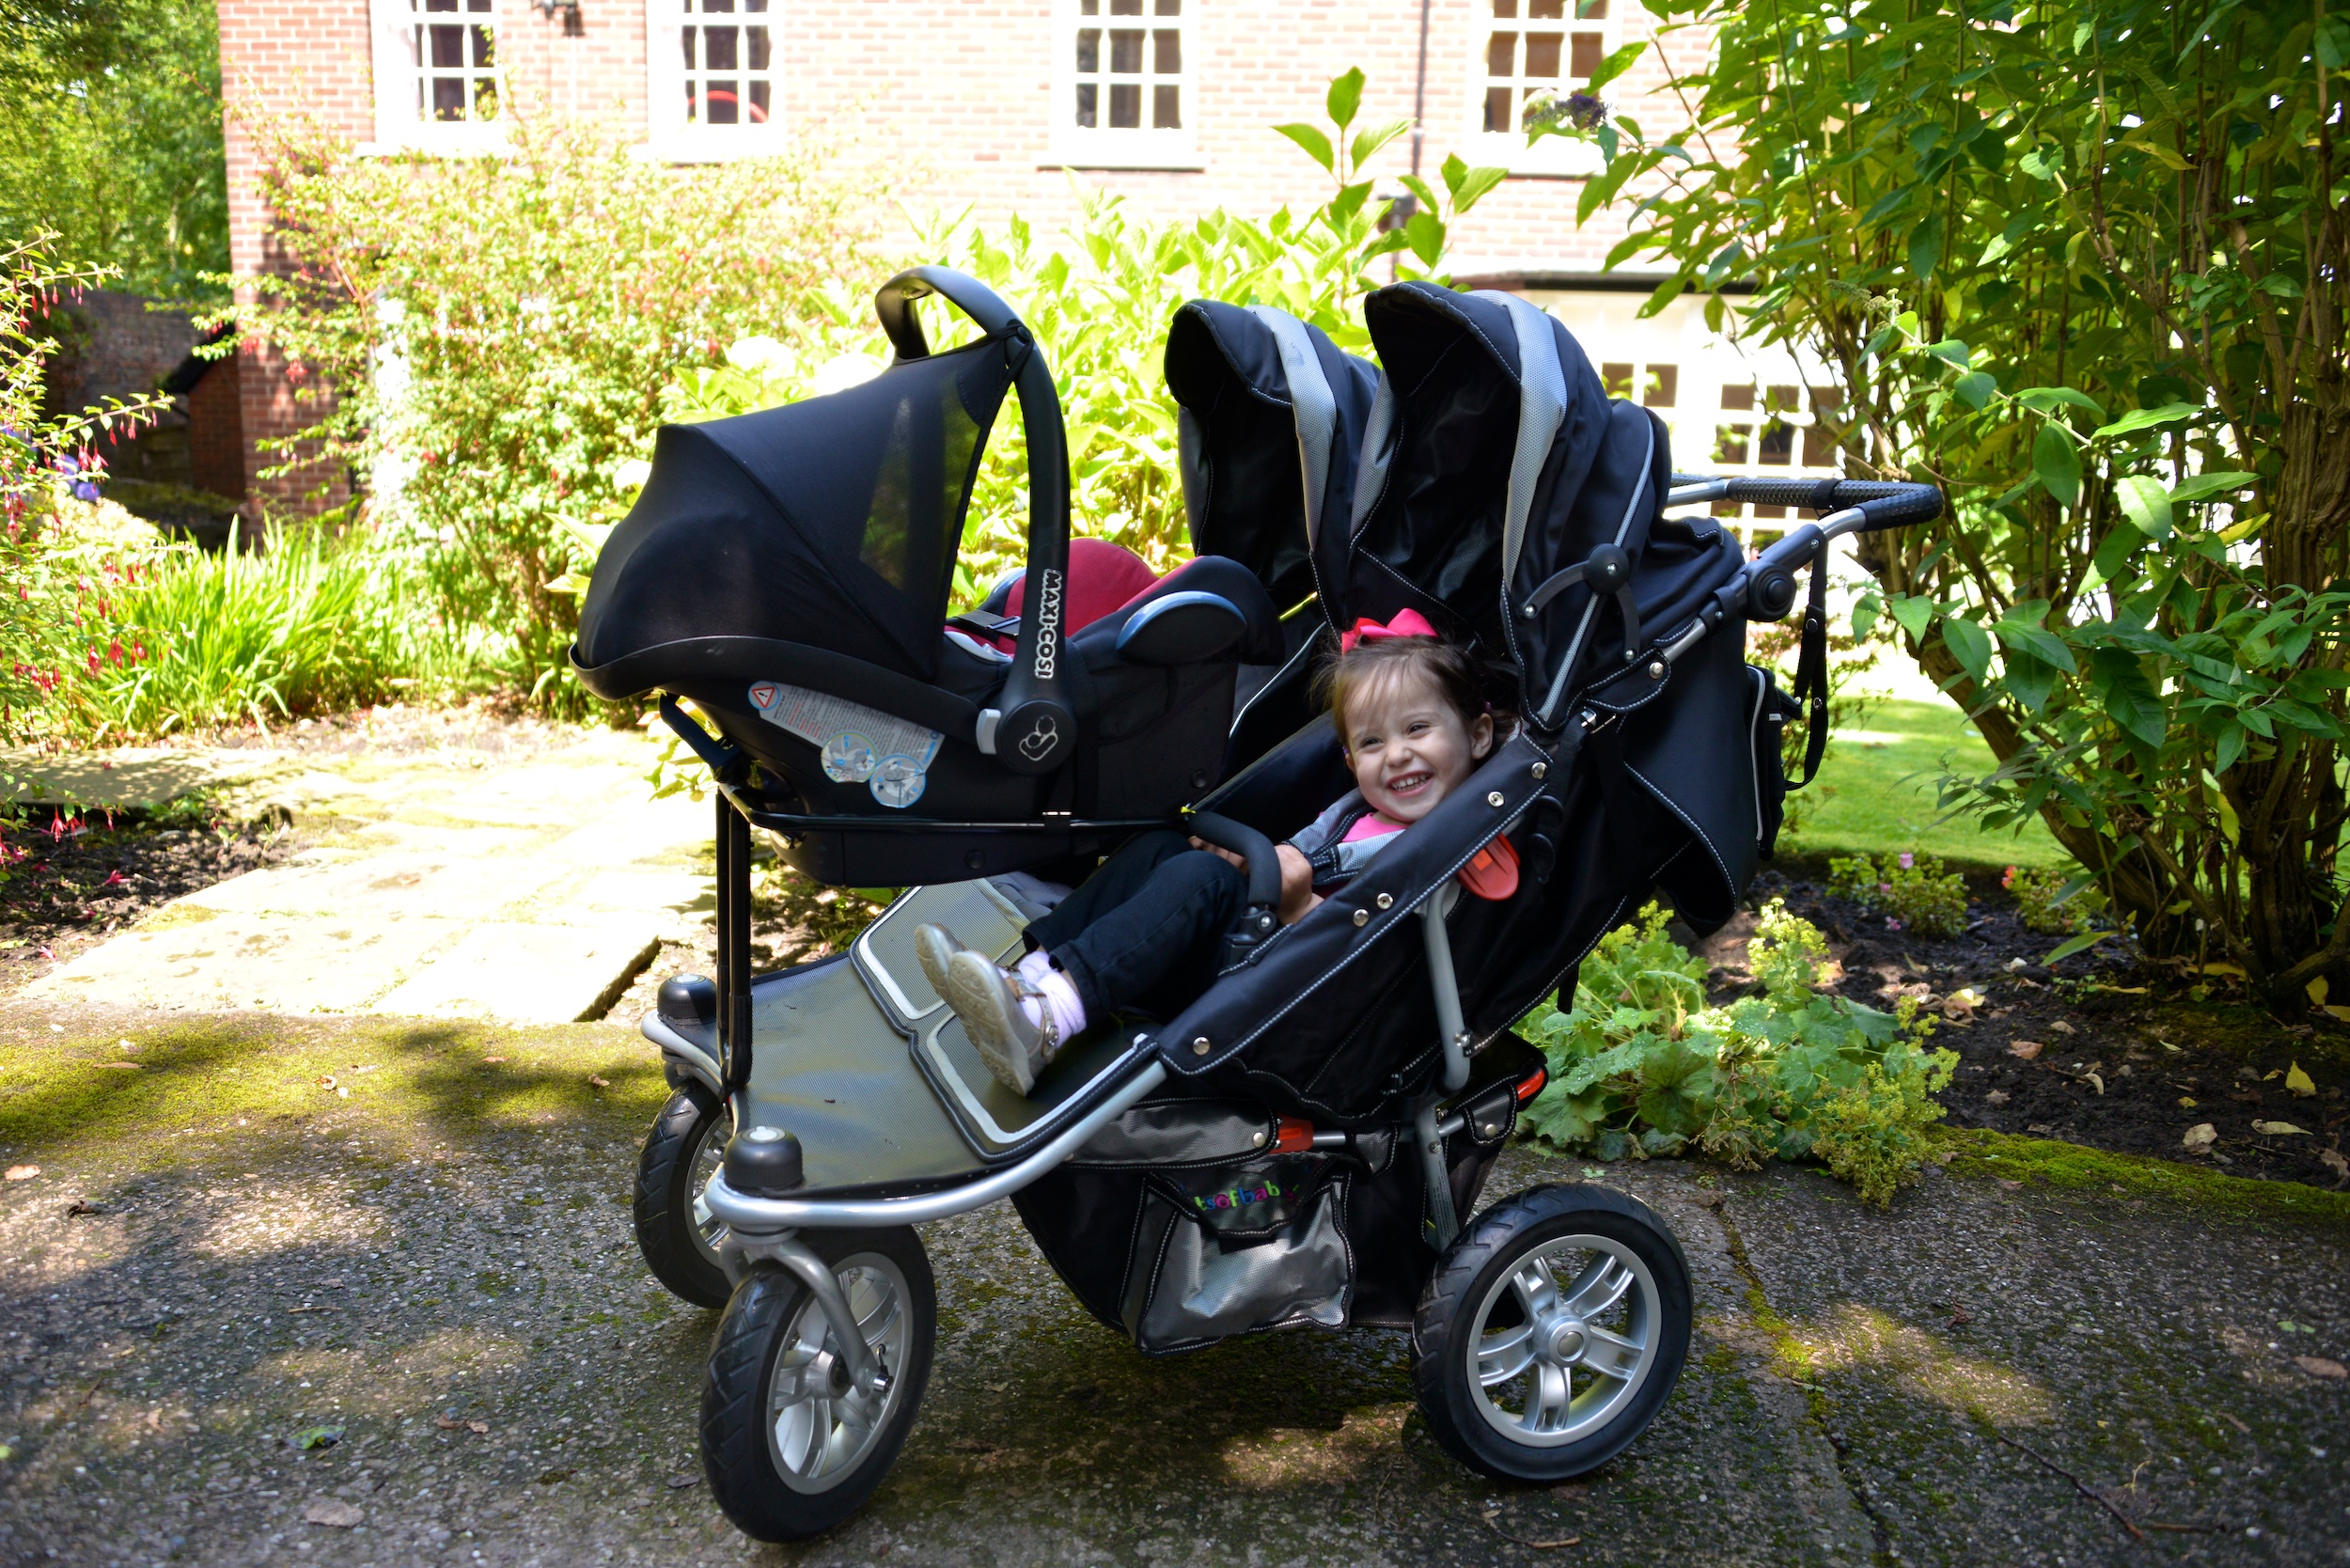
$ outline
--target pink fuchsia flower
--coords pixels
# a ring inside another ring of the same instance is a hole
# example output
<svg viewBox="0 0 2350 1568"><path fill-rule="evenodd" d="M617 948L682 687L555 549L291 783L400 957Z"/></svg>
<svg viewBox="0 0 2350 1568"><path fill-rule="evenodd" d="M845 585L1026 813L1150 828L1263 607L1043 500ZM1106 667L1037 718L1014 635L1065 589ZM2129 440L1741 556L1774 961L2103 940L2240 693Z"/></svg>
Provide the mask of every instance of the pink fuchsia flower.
<svg viewBox="0 0 2350 1568"><path fill-rule="evenodd" d="M2012 888L2018 870L2015 866L2011 865L2005 868L2001 883L2002 888Z"/></svg>
<svg viewBox="0 0 2350 1568"><path fill-rule="evenodd" d="M1901 920L1895 917L1888 917L1886 922L1888 931L1899 932L1904 928Z"/></svg>
<svg viewBox="0 0 2350 1568"><path fill-rule="evenodd" d="M1898 857L1898 862L1901 868L1904 870L1913 869L1914 859L1912 853L1908 852L1902 852Z"/></svg>

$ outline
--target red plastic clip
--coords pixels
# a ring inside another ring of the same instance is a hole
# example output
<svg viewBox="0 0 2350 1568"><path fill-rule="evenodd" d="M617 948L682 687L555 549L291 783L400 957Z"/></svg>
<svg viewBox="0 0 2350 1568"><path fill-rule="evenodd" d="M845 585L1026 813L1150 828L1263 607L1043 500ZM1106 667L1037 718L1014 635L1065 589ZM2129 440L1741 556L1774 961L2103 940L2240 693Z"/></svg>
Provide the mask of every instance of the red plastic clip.
<svg viewBox="0 0 2350 1568"><path fill-rule="evenodd" d="M1311 1149L1315 1131L1310 1122L1299 1118L1282 1117L1277 1119L1276 1133L1272 1147L1274 1153L1287 1153L1303 1152Z"/></svg>
<svg viewBox="0 0 2350 1568"><path fill-rule="evenodd" d="M1483 900L1496 902L1508 900L1516 893L1519 883L1519 857L1507 836L1500 836L1480 849L1458 873L1458 879L1470 893Z"/></svg>
<svg viewBox="0 0 2350 1568"><path fill-rule="evenodd" d="M1521 1104L1528 1102L1542 1090L1547 1082L1547 1069L1537 1069L1530 1076L1521 1082L1515 1091L1515 1100Z"/></svg>

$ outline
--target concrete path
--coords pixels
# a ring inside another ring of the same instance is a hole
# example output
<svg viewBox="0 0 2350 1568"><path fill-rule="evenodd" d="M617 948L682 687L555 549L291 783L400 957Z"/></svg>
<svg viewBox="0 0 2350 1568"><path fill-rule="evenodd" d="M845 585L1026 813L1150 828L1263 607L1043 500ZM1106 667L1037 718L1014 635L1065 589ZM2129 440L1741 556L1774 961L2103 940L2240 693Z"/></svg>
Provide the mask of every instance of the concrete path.
<svg viewBox="0 0 2350 1568"><path fill-rule="evenodd" d="M112 770L83 763L70 785L76 799L119 806L196 786L213 788L233 810L289 812L309 846L291 858L179 900L25 987L24 996L157 1009L496 1017L524 1022L563 1022L594 1015L710 906L709 809L681 796L652 802L645 779L657 749L642 732L562 731L543 752L517 760L448 745L408 756L294 751L123 752Z"/></svg>
<svg viewBox="0 0 2350 1568"><path fill-rule="evenodd" d="M0 1158L42 1168L0 1190L0 1561L409 1564L2339 1564L2350 1558L2350 1387L2322 1370L2350 1350L2350 1224L2309 1190L2114 1162L2092 1180L2057 1146L1985 1141L1880 1215L1809 1169L1731 1176L1690 1162L1590 1168L1511 1152L1488 1193L1584 1175L1635 1191L1669 1217L1695 1269L1701 1312L1689 1369L1659 1420L1628 1454L1580 1482L1550 1488L1496 1487L1446 1459L1414 1416L1403 1335L1300 1332L1150 1360L1092 1322L1058 1283L1006 1206L930 1228L943 1332L925 1411L896 1471L860 1519L797 1550L750 1546L715 1513L696 1462L695 1418L713 1316L667 1297L634 1256L626 1203L638 1137L665 1092L649 1055L607 1028L49 1012L20 1003L0 1027ZM314 1086L331 1068L352 1097Z"/></svg>

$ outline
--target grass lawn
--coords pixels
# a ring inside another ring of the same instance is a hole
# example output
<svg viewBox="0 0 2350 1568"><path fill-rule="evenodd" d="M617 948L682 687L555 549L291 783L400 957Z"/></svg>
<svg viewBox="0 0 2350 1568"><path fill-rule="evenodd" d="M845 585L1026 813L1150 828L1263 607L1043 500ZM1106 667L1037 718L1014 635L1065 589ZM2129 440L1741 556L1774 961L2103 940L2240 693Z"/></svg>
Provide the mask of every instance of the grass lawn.
<svg viewBox="0 0 2350 1568"><path fill-rule="evenodd" d="M1837 732L1817 780L1789 801L1794 829L1780 839L1780 853L1811 858L1857 853L1884 855L1908 850L1930 852L1955 865L1998 868L2012 864L2039 868L2069 867L2071 860L2036 820L2021 833L1985 831L1965 820L1938 822L1935 779L1946 769L1977 775L1987 773L1996 765L1989 748L1956 707L1946 700L1885 699L1869 713L1864 729Z"/></svg>

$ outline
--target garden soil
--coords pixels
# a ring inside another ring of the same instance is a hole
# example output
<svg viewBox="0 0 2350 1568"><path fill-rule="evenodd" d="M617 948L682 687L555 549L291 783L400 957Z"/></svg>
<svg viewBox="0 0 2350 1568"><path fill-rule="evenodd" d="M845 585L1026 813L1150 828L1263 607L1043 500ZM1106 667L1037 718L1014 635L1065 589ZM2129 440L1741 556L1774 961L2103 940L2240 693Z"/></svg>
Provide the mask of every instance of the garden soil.
<svg viewBox="0 0 2350 1568"><path fill-rule="evenodd" d="M2215 993L2195 1000L2180 978L2153 965L2103 962L2094 951L2066 959L2053 971L2038 961L2062 939L2028 931L1996 886L1978 888L1964 933L1943 940L1888 929L1887 918L1825 891L1824 882L1792 867L1763 873L1749 896L1757 906L1775 897L1822 930L1841 970L1835 989L1853 1000L1888 1009L1908 996L1937 1021L1933 1044L1955 1050L1961 1062L1942 1099L1953 1126L2057 1138L2104 1150L2205 1165L2254 1179L2296 1181L2338 1190L2350 1186L2343 1138L2350 1110L2350 1029L2313 1010L2307 1021L2280 1023L2218 980ZM1700 946L1716 966L1710 979L1717 1000L1747 987L1744 946L1753 925L1749 915ZM2188 1131L2207 1123L2216 1137L2198 1153L2186 1141ZM2296 1093L2296 1067L2310 1087Z"/></svg>

